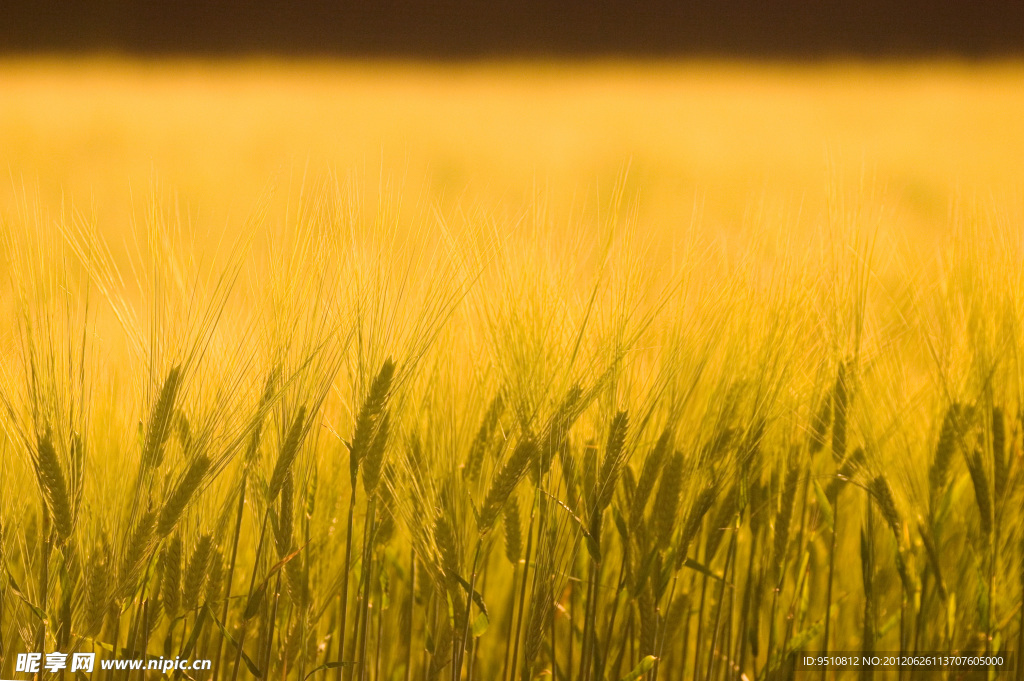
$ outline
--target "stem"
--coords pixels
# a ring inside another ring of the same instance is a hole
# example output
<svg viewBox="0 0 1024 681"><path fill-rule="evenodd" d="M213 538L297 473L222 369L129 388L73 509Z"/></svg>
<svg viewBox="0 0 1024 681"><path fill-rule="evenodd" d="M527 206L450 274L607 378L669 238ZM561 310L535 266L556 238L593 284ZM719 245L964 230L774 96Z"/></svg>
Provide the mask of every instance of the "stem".
<svg viewBox="0 0 1024 681"><path fill-rule="evenodd" d="M986 627L986 634L985 653L987 657L991 652L991 645L994 637L995 609L995 581L997 561L997 554L999 543L999 525L998 519L994 522L993 535L990 547L989 565L989 569L987 589L988 607Z"/></svg>
<svg viewBox="0 0 1024 681"><path fill-rule="evenodd" d="M583 640L581 650L581 672L580 677L581 681L588 681L590 677L590 670L592 662L592 644L593 633L596 617L597 585L600 578L601 566L600 562L592 560L588 578L587 601L586 605Z"/></svg>
<svg viewBox="0 0 1024 681"><path fill-rule="evenodd" d="M568 679L572 679L573 675L575 642L575 627L574 614L577 610L578 592L577 586L578 582L574 582L570 581L569 594L568 631L567 660L566 675ZM570 569L570 575L575 572L578 565L578 561L574 555Z"/></svg>
<svg viewBox="0 0 1024 681"><path fill-rule="evenodd" d="M380 671L381 655L381 643L382 639L384 614L383 613L383 597L381 600L381 607L377 609L377 633L375 643L375 650L374 679L381 679Z"/></svg>
<svg viewBox="0 0 1024 681"><path fill-rule="evenodd" d="M796 543L798 557L802 556L805 551L804 541L806 536L809 511L809 491L811 479L811 474L804 477L803 493L802 495L800 523ZM810 467L813 463L813 458L810 458L808 466Z"/></svg>
<svg viewBox="0 0 1024 681"><path fill-rule="evenodd" d="M164 642L164 652L165 656L170 656L174 648L174 632L176 628L176 620L171 619L168 625L168 630ZM185 640L183 636L183 641Z"/></svg>
<svg viewBox="0 0 1024 681"><path fill-rule="evenodd" d="M866 516L866 528L864 532L867 539L867 547L862 546L862 553L866 550L867 556L862 555L861 560L866 563L867 569L864 579L864 623L861 648L866 653L874 653L875 632L873 587L874 575L874 518L873 505L869 497L867 501ZM870 667L864 667L861 671L861 678L865 681L872 681L874 670Z"/></svg>
<svg viewBox="0 0 1024 681"><path fill-rule="evenodd" d="M247 483L247 474L243 473L240 487L238 504L233 535L232 547L228 570L226 577L226 587L221 617L221 623L227 632L229 608L234 571L235 571L238 547L244 511ZM223 633L218 639L213 657L215 667L213 671L212 681L218 681L222 662L223 644L225 639Z"/></svg>
<svg viewBox="0 0 1024 681"><path fill-rule="evenodd" d="M906 633L905 629L906 609L907 601L905 589L901 586L900 621L899 627L900 649L900 660L904 656ZM897 678L902 680L904 668L900 663L897 670Z"/></svg>
<svg viewBox="0 0 1024 681"><path fill-rule="evenodd" d="M40 547L39 586L39 605L45 611L47 610L48 590L48 565L51 548L50 529L50 519L48 509L44 501L42 507L42 534L43 540ZM41 619L37 628L35 651L41 651L45 650L46 624L46 619ZM37 674L37 679L41 678L41 674Z"/></svg>
<svg viewBox="0 0 1024 681"><path fill-rule="evenodd" d="M281 570L279 570L275 581L274 598L268 625L268 632L266 640L266 650L264 660L263 670L265 677L269 677L270 673L271 655L275 632L275 628L280 597L281 577Z"/></svg>
<svg viewBox="0 0 1024 681"><path fill-rule="evenodd" d="M508 678L508 673L510 665L512 653L512 648L511 641L516 624L515 619L515 612L516 592L517 582L520 578L518 564L514 564L513 568L512 587L510 591L509 606L509 616L508 627L509 633L506 648L504 662L500 679L504 681Z"/></svg>
<svg viewBox="0 0 1024 681"><path fill-rule="evenodd" d="M599 677L607 666L608 657L610 653L613 630L617 614L619 597L613 598L612 611L609 617L606 639L607 644L602 657L599 671ZM617 581L617 594L624 588L624 577L627 558L627 554L624 550L620 566L619 577Z"/></svg>
<svg viewBox="0 0 1024 681"><path fill-rule="evenodd" d="M744 587L744 595L740 623L738 631L737 642L739 647L738 656L738 676L742 676L744 672L748 647L747 629L749 625L750 611L751 607L760 607L759 603L753 603L754 590L754 566L758 540L758 533L751 530L750 553L748 559L748 565Z"/></svg>
<svg viewBox="0 0 1024 681"><path fill-rule="evenodd" d="M120 606L118 606L117 613L115 617L112 647L113 653L116 657L117 653L117 648L120 635L121 621L121 613ZM108 673L104 675L104 681L110 678L109 669Z"/></svg>
<svg viewBox="0 0 1024 681"><path fill-rule="evenodd" d="M796 610L806 586L807 580L810 575L810 565L808 565L800 574L795 585L793 596L789 609L786 616L787 620L786 625L785 634L782 647L785 650L789 649L789 645L796 625ZM801 629L803 620L801 616Z"/></svg>
<svg viewBox="0 0 1024 681"><path fill-rule="evenodd" d="M268 512L265 512L263 518L256 554L254 559L251 577L245 605L246 609L255 587L257 571L265 540ZM232 674L232 681L237 681L238 674L246 635L248 626L248 621L243 610L243 617L238 637L236 654Z"/></svg>
<svg viewBox="0 0 1024 681"><path fill-rule="evenodd" d="M688 605L683 627L683 635L681 639L682 643L678 679L685 679L685 671L688 658L689 648L689 635L692 618L692 614L688 603ZM691 578L691 588L693 581ZM687 590L688 595L691 591Z"/></svg>
<svg viewBox="0 0 1024 681"><path fill-rule="evenodd" d="M141 613L141 630L142 641L139 647L143 661L143 668L148 664L148 630L149 600L147 599L142 602ZM144 678L145 673L140 671L140 678ZM135 635L138 637L138 633Z"/></svg>
<svg viewBox="0 0 1024 681"><path fill-rule="evenodd" d="M537 504L535 499L531 514L524 565L520 590L519 607L514 631L510 633L513 639L512 646L513 647L509 680L515 679L525 605L529 582L528 578L530 561L532 555L534 528Z"/></svg>
<svg viewBox="0 0 1024 681"><path fill-rule="evenodd" d="M733 622L735 611L735 600L736 566L738 562L738 546L736 546L732 562L731 575L727 577L728 581L730 585L728 595L727 619L725 625L726 638L723 647L725 651L726 673L727 680L729 669L735 669L735 659L732 655L732 646ZM735 532L734 538L738 544L738 536L742 519L741 517L734 528ZM716 681L718 674L714 674L711 681Z"/></svg>
<svg viewBox="0 0 1024 681"><path fill-rule="evenodd" d="M193 621L191 630L187 625L188 623L187 618L183 618L181 644L183 648L178 651L183 653L183 649L198 624L198 610L196 616ZM175 670L172 676L175 679L180 679L183 675L182 670ZM170 655L165 655L165 657L170 657ZM198 648L198 644L197 647L193 652Z"/></svg>
<svg viewBox="0 0 1024 681"><path fill-rule="evenodd" d="M703 573L701 576L701 595L697 618L697 631L695 644L693 681L699 681L700 677L700 665L701 645L703 642L703 618L706 604L707 578ZM709 558L705 552L705 559Z"/></svg>
<svg viewBox="0 0 1024 681"><path fill-rule="evenodd" d="M363 578L361 614L359 626L359 653L360 681L365 681L367 668L366 661L367 629L370 605L373 547L375 528L375 513L376 497L372 496L369 501L365 526L364 537Z"/></svg>
<svg viewBox="0 0 1024 681"><path fill-rule="evenodd" d="M701 644L703 643L703 633L704 615L706 603L707 578L702 572L699 577L701 585L701 593L697 617L697 630L694 648L694 655L693 660L694 668L692 677L694 681L698 681L700 677ZM703 548L703 562L708 565L713 557L707 553L709 546L706 540L698 545L698 552Z"/></svg>
<svg viewBox="0 0 1024 681"><path fill-rule="evenodd" d="M428 597L428 599L425 610L424 626L425 634L429 633L427 629L435 626L437 615L437 599L436 594L433 589ZM427 681L430 677L430 669L433 658L433 652L429 651L425 645L421 652L421 661L422 677L423 681Z"/></svg>
<svg viewBox="0 0 1024 681"><path fill-rule="evenodd" d="M354 477L351 484L351 492L348 511L347 526L347 533L344 562L343 567L339 609L338 652L336 661L338 665L336 669L336 681L342 681L344 670L344 647L346 635L348 595L348 578L351 562L352 540L354 525L354 509L356 501L356 482Z"/></svg>
<svg viewBox="0 0 1024 681"><path fill-rule="evenodd" d="M463 661L465 655L465 651L469 641L471 615L473 604L473 598L478 572L478 565L484 536L480 536L477 541L472 564L469 592L467 601L462 640L460 645L455 652L456 657L453 667L453 675L454 681L461 681Z"/></svg>
<svg viewBox="0 0 1024 681"><path fill-rule="evenodd" d="M915 627L911 650L916 654L920 649L920 642L924 615L929 601L928 590L930 578L930 572L923 571L921 579L920 600L920 605L915 615ZM915 676L912 672L911 679Z"/></svg>
<svg viewBox="0 0 1024 681"><path fill-rule="evenodd" d="M724 580L728 578L729 569L735 552L736 544L736 533L734 532L730 542L723 571L723 581L719 589L719 595L716 607L715 623L712 631L711 648L708 661L707 670L705 676L708 679L712 679L712 674L714 667L715 656L721 619L723 602L725 598L725 593L726 585Z"/></svg>
<svg viewBox="0 0 1024 681"><path fill-rule="evenodd" d="M767 663L771 670L771 662L776 645L777 633L777 624L778 604L785 581L786 558L784 556L777 581L773 588L772 601L769 620L769 640L766 654Z"/></svg>
<svg viewBox="0 0 1024 681"><path fill-rule="evenodd" d="M823 655L827 655L829 650L829 638L831 618L831 611L836 547L838 530L839 514L838 493L833 503L833 523L829 554L829 565L827 581L825 612L824 616L825 620L823 635ZM822 667L821 676L822 681L827 678L827 665ZM900 647L903 648L902 633L901 635Z"/></svg>
<svg viewBox="0 0 1024 681"><path fill-rule="evenodd" d="M553 603L551 607L550 620L551 654L551 669L552 681L558 681L557 654L557 619L558 609ZM553 595L552 601L557 602L557 597Z"/></svg>
<svg viewBox="0 0 1024 681"><path fill-rule="evenodd" d="M298 656L299 660L299 679L306 679L305 669L307 662L307 648L305 644L309 632L308 627L309 619L306 614L309 608L309 597L304 594L300 600L300 604L292 604L292 611L299 610L298 616L300 623L300 641L302 642ZM310 514L303 513L303 529L305 544L307 546L311 545ZM306 585L310 584L310 565L311 561L308 559L303 561L303 583ZM316 654L314 652L314 665Z"/></svg>
<svg viewBox="0 0 1024 681"><path fill-rule="evenodd" d="M479 650L479 639L471 639L471 651L466 679L468 681L472 681L474 669ZM483 575L483 581L479 592L482 594L486 593L487 585L487 574L486 570Z"/></svg>
<svg viewBox="0 0 1024 681"><path fill-rule="evenodd" d="M651 681L656 681L660 673L661 661L664 657L665 631L662 626L662 621L659 601L660 599L659 594L655 594L655 608L656 614L654 640L654 653L658 660L655 665L651 675ZM672 582L668 595L668 608L670 611L675 598L675 594L678 584L679 574L677 570L673 576ZM684 635L683 645L685 649L686 643L685 636ZM636 661L631 659L631 664L635 664ZM642 654L647 651L640 651ZM685 662L685 652L683 658Z"/></svg>
<svg viewBox="0 0 1024 681"><path fill-rule="evenodd" d="M417 568L415 549L412 548L410 562L409 596L408 598L406 630L405 634L406 642L405 673L405 681L411 681L412 677L412 668L411 668L413 644L414 621L413 619L415 604L416 574L416 566Z"/></svg>
<svg viewBox="0 0 1024 681"><path fill-rule="evenodd" d="M5 639L3 623L4 623L5 603L7 590L5 582L0 581L3 586L0 590L0 660L7 660L4 643ZM4 669L2 665L0 665L0 675L4 675ZM0 553L2 553L3 549L2 545L0 545Z"/></svg>
<svg viewBox="0 0 1024 681"><path fill-rule="evenodd" d="M1018 658L1016 662L1016 681L1024 681L1024 662L1021 658L1024 653L1024 569L1021 572L1021 593L1020 620L1018 630L1018 637L1017 654Z"/></svg>
<svg viewBox="0 0 1024 681"><path fill-rule="evenodd" d="M293 623L297 616L300 620L305 619L300 615L296 615L298 609L295 603L289 603L288 614L283 631L288 638L285 645L289 646L295 627ZM282 655L282 663L280 669L280 677L281 681L287 681L288 674L291 670L289 667L288 654ZM295 654L299 661L299 670L298 679L302 679L304 675L301 664L302 652ZM298 627L299 631L300 641L305 641L304 623Z"/></svg>
<svg viewBox="0 0 1024 681"><path fill-rule="evenodd" d="M142 619L143 609L145 604L140 593L137 600L135 612L129 624L130 649L132 657L137 656L138 652L139 626ZM150 572L154 563L155 556L147 563L147 567L141 585L148 584ZM133 675L130 670L126 678L131 679Z"/></svg>
<svg viewBox="0 0 1024 681"><path fill-rule="evenodd" d="M627 646L625 642L621 647L614 663L612 673L609 678L616 679L621 678L621 672L622 666L626 653ZM634 619L633 611L630 610L629 616L626 622L624 634L624 641L628 641L632 642L633 637Z"/></svg>

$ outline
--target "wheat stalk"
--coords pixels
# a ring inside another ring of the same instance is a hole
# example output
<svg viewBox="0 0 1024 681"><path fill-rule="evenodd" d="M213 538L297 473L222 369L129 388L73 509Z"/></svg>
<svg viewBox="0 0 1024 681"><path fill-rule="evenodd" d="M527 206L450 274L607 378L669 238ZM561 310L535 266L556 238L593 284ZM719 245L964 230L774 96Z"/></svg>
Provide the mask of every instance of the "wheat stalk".
<svg viewBox="0 0 1024 681"><path fill-rule="evenodd" d="M183 608L187 611L195 610L199 604L201 595L208 576L207 572L211 556L212 546L212 538L210 534L202 534L193 550L184 574L182 602Z"/></svg>
<svg viewBox="0 0 1024 681"><path fill-rule="evenodd" d="M303 404L299 408L283 442L268 484L267 495L267 503L271 505L275 501L283 486L287 477L291 475L291 469L299 451L305 427L306 408Z"/></svg>
<svg viewBox="0 0 1024 681"><path fill-rule="evenodd" d="M511 495L505 506L503 516L505 554L508 560L513 566L519 563L523 551L522 538L522 532L519 507L515 497Z"/></svg>
<svg viewBox="0 0 1024 681"><path fill-rule="evenodd" d="M157 535L163 537L168 536L177 524L186 508L197 494L212 464L210 458L205 455L200 455L191 462L183 475L168 496L160 512L156 528Z"/></svg>
<svg viewBox="0 0 1024 681"><path fill-rule="evenodd" d="M116 593L119 601L134 593L144 563L148 557L154 538L157 522L157 513L151 509L141 515L128 535L118 573L118 585Z"/></svg>
<svg viewBox="0 0 1024 681"><path fill-rule="evenodd" d="M181 582L182 568L182 540L180 534L176 533L168 543L163 552L161 560L162 577L161 586L161 597L164 610L171 619L175 618L178 612L181 601L182 586Z"/></svg>
<svg viewBox="0 0 1024 681"><path fill-rule="evenodd" d="M350 447L350 470L353 486L360 464L369 451L377 430L378 419L386 403L391 390L391 386L395 372L395 363L389 358L384 363L372 383L370 389L357 417Z"/></svg>
<svg viewBox="0 0 1024 681"><path fill-rule="evenodd" d="M934 455L933 462L929 470L929 480L932 504L934 505L938 496L946 488L950 469L962 435L964 412L961 404L953 402L948 407L944 416Z"/></svg>
<svg viewBox="0 0 1024 681"><path fill-rule="evenodd" d="M101 544L96 547L90 561L86 579L83 634L87 636L95 636L100 632L109 605L108 601L111 579L107 547Z"/></svg>
<svg viewBox="0 0 1024 681"><path fill-rule="evenodd" d="M160 465L163 459L163 449L170 432L170 428L175 410L175 405L181 382L181 366L175 366L169 372L163 384L157 401L153 409L146 434L141 460L141 466L144 471L155 469Z"/></svg>
<svg viewBox="0 0 1024 681"><path fill-rule="evenodd" d="M520 442L504 465L494 477L482 504L478 522L478 529L481 534L486 534L493 526L501 512L502 508L537 457L537 449L532 440L527 439Z"/></svg>
<svg viewBox="0 0 1024 681"><path fill-rule="evenodd" d="M849 398L848 371L846 364L840 363L832 396L833 417L832 426L832 453L834 461L838 464L845 458L847 446L847 414Z"/></svg>
<svg viewBox="0 0 1024 681"><path fill-rule="evenodd" d="M49 432L39 437L35 460L36 472L43 495L51 514L55 531L61 540L65 540L69 538L73 530L73 523L71 498L65 476L52 441L52 434Z"/></svg>
<svg viewBox="0 0 1024 681"><path fill-rule="evenodd" d="M669 459L663 470L654 503L652 519L657 546L664 550L669 547L672 534L675 528L682 489L684 467L685 463L682 453L677 451Z"/></svg>
<svg viewBox="0 0 1024 681"><path fill-rule="evenodd" d="M505 406L502 396L499 392L491 402L467 455L463 470L464 477L471 482L476 482L479 478L484 458L503 413Z"/></svg>

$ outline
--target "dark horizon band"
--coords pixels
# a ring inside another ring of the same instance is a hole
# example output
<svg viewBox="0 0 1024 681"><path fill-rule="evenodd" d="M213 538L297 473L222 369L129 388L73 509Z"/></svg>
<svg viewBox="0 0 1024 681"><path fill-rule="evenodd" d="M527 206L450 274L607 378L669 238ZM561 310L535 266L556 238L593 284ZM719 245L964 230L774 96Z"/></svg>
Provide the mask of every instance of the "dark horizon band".
<svg viewBox="0 0 1024 681"><path fill-rule="evenodd" d="M1024 4L1016 0L901 0L825 1L765 0L563 0L413 1L318 0L304 3L275 0L154 1L124 0L90 0L86 2L7 0L0 11L0 54L108 52L144 55L248 55L383 57L453 59L491 57L648 57L703 56L792 58L851 57L947 57L980 58L1024 56Z"/></svg>

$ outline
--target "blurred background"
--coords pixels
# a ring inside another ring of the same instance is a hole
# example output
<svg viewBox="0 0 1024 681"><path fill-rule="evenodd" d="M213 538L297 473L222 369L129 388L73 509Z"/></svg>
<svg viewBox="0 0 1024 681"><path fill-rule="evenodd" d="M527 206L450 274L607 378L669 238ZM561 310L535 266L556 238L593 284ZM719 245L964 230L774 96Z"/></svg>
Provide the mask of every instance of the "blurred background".
<svg viewBox="0 0 1024 681"><path fill-rule="evenodd" d="M0 183L0 207L10 211L27 197L51 212L73 211L117 234L154 192L174 201L191 221L217 226L241 224L261 206L279 216L313 180L333 176L374 200L383 191L400 198L409 221L456 209L513 225L542 201L549 220L562 223L583 212L610 208L614 188L623 190L634 219L649 232L670 234L695 222L717 235L742 234L757 224L817 225L827 218L830 198L846 191L896 235L944 233L953 208L978 201L1017 206L1024 173L1024 86L1024 4L1010 0L866 2L717 0L416 2L178 2L7 0L0 28L0 167L11 179Z"/></svg>

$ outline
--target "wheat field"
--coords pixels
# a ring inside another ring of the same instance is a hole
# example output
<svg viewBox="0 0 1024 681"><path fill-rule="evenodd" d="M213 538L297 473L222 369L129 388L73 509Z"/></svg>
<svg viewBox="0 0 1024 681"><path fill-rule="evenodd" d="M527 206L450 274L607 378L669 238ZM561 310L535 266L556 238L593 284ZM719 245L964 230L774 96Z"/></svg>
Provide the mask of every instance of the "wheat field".
<svg viewBox="0 0 1024 681"><path fill-rule="evenodd" d="M1024 664L1012 670L801 669L805 653L920 655L936 652L1011 658L1024 648L1024 240L1021 64L478 63L126 62L110 58L71 63L45 59L0 61L0 218L3 328L0 341L0 678L31 678L16 662L27 653L96 653L99 658L211 660L210 671L40 670L38 678L389 681L431 680L760 681L795 678L1024 678Z"/></svg>

